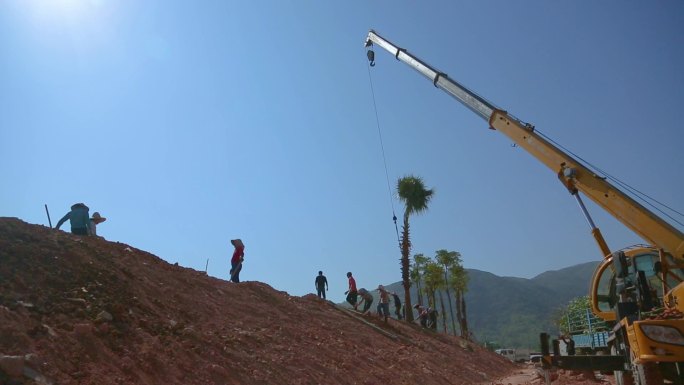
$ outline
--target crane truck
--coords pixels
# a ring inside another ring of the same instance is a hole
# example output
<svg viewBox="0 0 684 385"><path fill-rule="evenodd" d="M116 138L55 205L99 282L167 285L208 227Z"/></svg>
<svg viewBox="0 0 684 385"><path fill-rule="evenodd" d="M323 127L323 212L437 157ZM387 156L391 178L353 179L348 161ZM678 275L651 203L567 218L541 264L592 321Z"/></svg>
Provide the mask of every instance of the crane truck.
<svg viewBox="0 0 684 385"><path fill-rule="evenodd" d="M533 125L523 122L410 53L370 30L365 43L370 66L375 66L374 46L380 47L430 80L434 86L443 90L489 123L489 128L502 133L553 171L578 204L591 229L591 233L601 252L602 260L593 274L590 286L591 307L594 314L613 325L609 335L610 355L560 356L557 339L553 345L555 354L550 354L548 334L542 333L540 337L544 367L572 369L614 371L617 385L653 385L667 383L684 384L684 245L684 234L673 226L583 164L536 131ZM584 203L580 193L586 196L646 241L649 245L638 245L615 251L611 251Z"/></svg>

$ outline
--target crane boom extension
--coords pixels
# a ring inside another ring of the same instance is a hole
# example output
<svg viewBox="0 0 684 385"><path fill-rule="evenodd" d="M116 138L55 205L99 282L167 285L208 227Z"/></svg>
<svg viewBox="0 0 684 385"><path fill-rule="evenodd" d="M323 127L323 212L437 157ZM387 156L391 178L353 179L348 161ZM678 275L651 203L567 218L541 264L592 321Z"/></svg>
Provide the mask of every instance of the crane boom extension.
<svg viewBox="0 0 684 385"><path fill-rule="evenodd" d="M384 49L432 81L434 85L449 94L488 122L491 128L500 131L556 173L560 179L573 195L580 191L645 240L680 260L684 259L684 234L673 226L656 215L601 177L596 174L569 155L536 133L533 127L520 121L447 76L411 54L406 50L398 47L371 30L366 41L366 46L376 45Z"/></svg>

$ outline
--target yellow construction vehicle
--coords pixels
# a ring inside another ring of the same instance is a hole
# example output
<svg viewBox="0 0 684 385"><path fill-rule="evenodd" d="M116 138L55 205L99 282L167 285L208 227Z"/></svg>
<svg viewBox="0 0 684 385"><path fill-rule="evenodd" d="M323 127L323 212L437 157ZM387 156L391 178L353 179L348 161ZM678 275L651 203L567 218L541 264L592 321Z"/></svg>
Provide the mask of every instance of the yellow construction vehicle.
<svg viewBox="0 0 684 385"><path fill-rule="evenodd" d="M548 335L542 334L543 363L547 368L552 366L571 369L614 370L618 384L660 385L667 382L684 385L684 247L684 234L679 230L649 210L538 133L532 125L523 122L409 53L406 49L400 48L371 30L366 39L367 55L371 66L375 65L373 46L379 46L429 79L434 85L453 97L488 122L490 128L504 134L553 171L577 202L590 226L592 234L601 252L603 259L593 276L590 291L593 312L599 317L614 324L609 339L612 354L603 356L564 356L549 354ZM649 243L612 252L594 223L581 198L581 192ZM558 354L558 341L553 350Z"/></svg>

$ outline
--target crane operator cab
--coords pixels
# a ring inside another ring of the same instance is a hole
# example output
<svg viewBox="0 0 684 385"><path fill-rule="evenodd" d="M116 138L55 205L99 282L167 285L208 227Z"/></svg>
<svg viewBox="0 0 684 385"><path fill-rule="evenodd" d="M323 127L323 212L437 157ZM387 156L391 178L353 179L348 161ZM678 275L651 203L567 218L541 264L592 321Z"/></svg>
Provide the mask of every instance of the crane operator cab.
<svg viewBox="0 0 684 385"><path fill-rule="evenodd" d="M614 253L600 264L594 274L592 282L592 306L595 314L607 321L616 321L616 310L621 314L621 318L637 311L647 312L664 306L673 293L667 294L680 284L679 290L684 289L684 285L680 285L684 281L684 269L676 264L672 256L666 255L666 267L661 261L658 251L648 246L637 246ZM678 307L684 305L684 295L680 295L679 304L670 304ZM624 304L618 310L618 303Z"/></svg>

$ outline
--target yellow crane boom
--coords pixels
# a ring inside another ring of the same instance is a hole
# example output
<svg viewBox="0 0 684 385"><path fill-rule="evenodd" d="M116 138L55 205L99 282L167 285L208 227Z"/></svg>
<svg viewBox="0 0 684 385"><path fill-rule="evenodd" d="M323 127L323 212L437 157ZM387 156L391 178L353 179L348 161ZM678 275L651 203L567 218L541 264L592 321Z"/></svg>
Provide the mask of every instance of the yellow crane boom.
<svg viewBox="0 0 684 385"><path fill-rule="evenodd" d="M577 192L580 191L622 223L648 242L679 260L684 260L684 234L676 228L615 187L604 178L596 174L571 156L535 132L533 125L525 124L467 88L408 52L406 49L400 48L372 30L367 35L366 46L379 46L430 80L434 85L453 97L488 122L491 128L501 132L553 171L577 200L591 226L593 234L604 256L608 257L611 253L599 231L589 216ZM369 59L373 65L374 54L369 50Z"/></svg>
<svg viewBox="0 0 684 385"><path fill-rule="evenodd" d="M553 171L577 201L590 226L604 258L595 271L590 291L593 312L602 319L613 323L608 342L612 354L597 356L589 355L561 356L555 341L553 356L548 349L549 336L545 333L540 336L544 368L555 366L567 369L600 370L614 370L617 385L659 385L668 382L684 384L684 258L684 234L679 230L640 204L541 135L532 126L521 121L424 62L370 30L366 42L366 47L379 46L426 77L437 87L449 94L488 122L491 128L501 132ZM648 247L633 247L611 253L599 230L594 224L578 192L583 193L618 220L652 245ZM369 49L368 58L374 67L374 51Z"/></svg>

